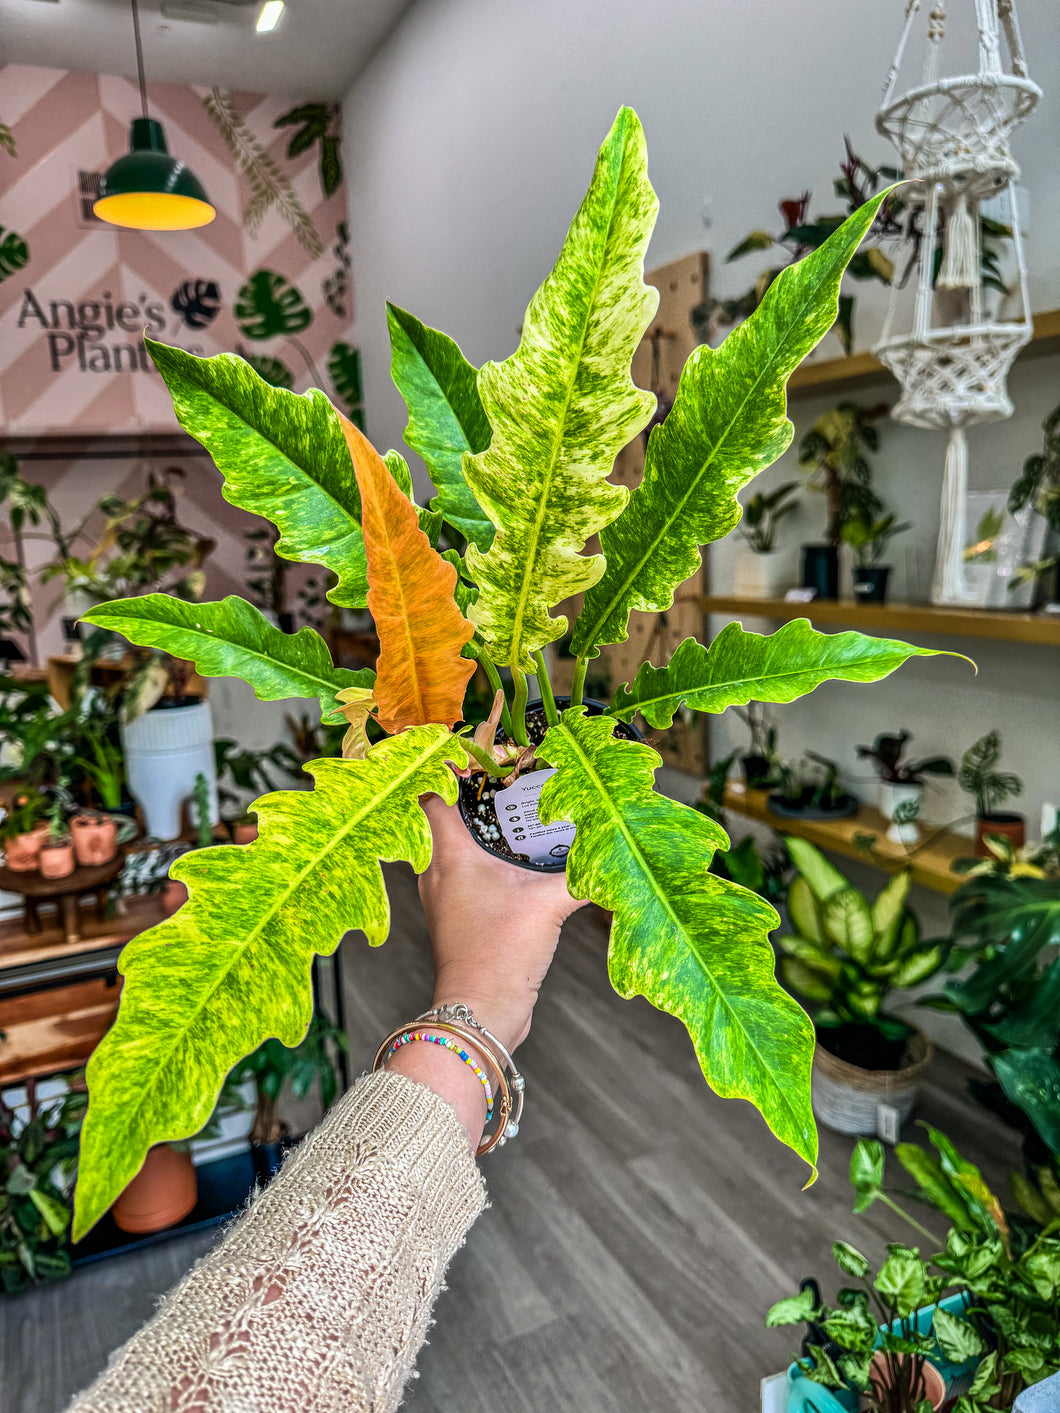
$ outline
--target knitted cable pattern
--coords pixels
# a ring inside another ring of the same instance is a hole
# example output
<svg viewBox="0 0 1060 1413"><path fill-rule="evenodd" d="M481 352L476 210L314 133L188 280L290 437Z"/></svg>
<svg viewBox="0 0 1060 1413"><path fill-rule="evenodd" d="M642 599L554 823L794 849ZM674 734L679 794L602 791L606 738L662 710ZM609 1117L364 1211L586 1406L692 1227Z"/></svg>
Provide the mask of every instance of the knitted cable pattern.
<svg viewBox="0 0 1060 1413"><path fill-rule="evenodd" d="M399 1405L448 1263L485 1203L481 1178L453 1109L427 1087L391 1072L363 1077L286 1161L279 1175L177 1287L164 1298L155 1317L115 1353L100 1378L73 1402L68 1413L366 1413L389 1413Z"/></svg>

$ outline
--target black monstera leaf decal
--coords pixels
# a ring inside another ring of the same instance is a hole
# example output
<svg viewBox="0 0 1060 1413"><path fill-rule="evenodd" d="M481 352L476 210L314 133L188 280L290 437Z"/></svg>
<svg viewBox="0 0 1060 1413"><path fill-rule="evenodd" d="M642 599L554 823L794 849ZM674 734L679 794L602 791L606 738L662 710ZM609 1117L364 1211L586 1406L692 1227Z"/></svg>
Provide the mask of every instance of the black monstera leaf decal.
<svg viewBox="0 0 1060 1413"><path fill-rule="evenodd" d="M171 304L173 310L190 328L199 329L207 327L215 318L220 310L221 301L217 282L212 280L195 279L183 282L172 295Z"/></svg>

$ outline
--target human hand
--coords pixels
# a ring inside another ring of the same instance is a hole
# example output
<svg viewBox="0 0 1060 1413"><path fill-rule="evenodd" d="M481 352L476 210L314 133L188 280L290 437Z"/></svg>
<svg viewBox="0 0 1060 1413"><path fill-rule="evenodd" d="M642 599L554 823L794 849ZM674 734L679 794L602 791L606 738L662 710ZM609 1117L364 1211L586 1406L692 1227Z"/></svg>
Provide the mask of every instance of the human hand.
<svg viewBox="0 0 1060 1413"><path fill-rule="evenodd" d="M479 1020L511 1051L526 1038L540 986L551 963L563 921L583 904L569 896L565 874L536 872L518 868L487 853L473 841L455 806L446 806L437 795L420 799L431 827L434 844L432 863L419 880L419 889L431 936L436 976L433 1005L464 1001Z"/></svg>

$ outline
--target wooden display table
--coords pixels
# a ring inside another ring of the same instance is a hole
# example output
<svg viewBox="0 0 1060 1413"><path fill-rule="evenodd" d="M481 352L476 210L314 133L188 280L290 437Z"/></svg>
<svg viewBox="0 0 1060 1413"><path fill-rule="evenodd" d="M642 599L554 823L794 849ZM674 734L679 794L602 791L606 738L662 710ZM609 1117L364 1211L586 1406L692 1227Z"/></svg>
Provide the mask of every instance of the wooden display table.
<svg viewBox="0 0 1060 1413"><path fill-rule="evenodd" d="M110 885L124 868L124 852L119 850L114 859L107 864L90 867L77 866L73 873L62 879L47 879L37 872L14 871L5 866L0 867L0 890L20 894L25 900L25 931L32 936L41 933L40 904L54 903L61 917L64 937L67 943L79 943L82 933L81 898L87 894L96 895L95 914L101 923L105 918Z"/></svg>

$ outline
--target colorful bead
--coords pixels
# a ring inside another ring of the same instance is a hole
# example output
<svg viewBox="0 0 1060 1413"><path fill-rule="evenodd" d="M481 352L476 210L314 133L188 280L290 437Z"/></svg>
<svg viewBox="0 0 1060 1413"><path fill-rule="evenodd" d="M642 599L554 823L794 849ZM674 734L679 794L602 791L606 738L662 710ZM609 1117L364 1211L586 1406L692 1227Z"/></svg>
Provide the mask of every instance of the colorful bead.
<svg viewBox="0 0 1060 1413"><path fill-rule="evenodd" d="M408 1031L395 1038L384 1058L384 1062L405 1045L417 1041L435 1044L451 1051L470 1068L483 1085L487 1104L487 1125L493 1116L494 1100L492 1088L488 1074L481 1068L475 1059L454 1040L450 1036L437 1034L426 1031Z"/></svg>

